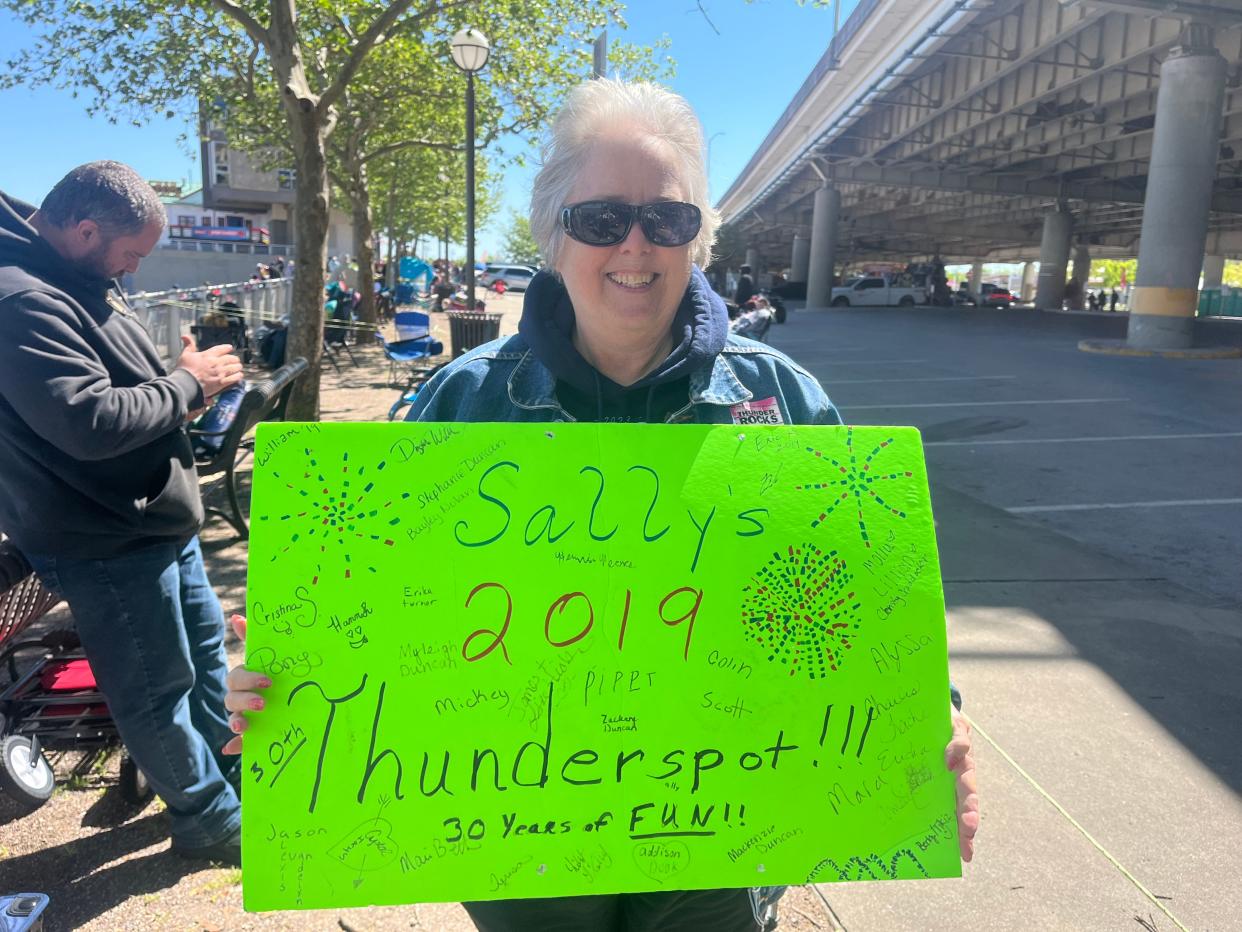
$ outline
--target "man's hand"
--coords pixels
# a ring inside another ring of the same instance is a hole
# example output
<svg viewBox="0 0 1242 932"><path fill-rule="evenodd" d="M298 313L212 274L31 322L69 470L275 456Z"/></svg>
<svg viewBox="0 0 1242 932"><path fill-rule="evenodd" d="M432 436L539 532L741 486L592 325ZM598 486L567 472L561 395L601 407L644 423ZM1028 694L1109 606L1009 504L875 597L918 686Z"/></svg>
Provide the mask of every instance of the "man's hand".
<svg viewBox="0 0 1242 932"><path fill-rule="evenodd" d="M979 802L977 791L976 772L972 749L971 727L966 717L954 707L951 712L953 733L945 752L946 767L956 775L957 818L961 859L967 862L971 861L974 851L974 839L980 823Z"/></svg>
<svg viewBox="0 0 1242 932"><path fill-rule="evenodd" d="M182 336L183 351L177 362L177 368L183 368L192 374L201 385L204 399L210 399L226 388L241 381L243 377L241 360L233 353L233 347L228 345L216 345L199 352L192 337Z"/></svg>

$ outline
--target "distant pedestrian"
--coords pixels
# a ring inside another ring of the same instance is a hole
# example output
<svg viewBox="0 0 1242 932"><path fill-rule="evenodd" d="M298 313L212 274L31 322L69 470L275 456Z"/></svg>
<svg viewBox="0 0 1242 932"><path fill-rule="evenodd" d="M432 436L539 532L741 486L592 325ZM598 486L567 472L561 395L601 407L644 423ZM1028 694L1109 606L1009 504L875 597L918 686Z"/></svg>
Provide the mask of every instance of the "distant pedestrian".
<svg viewBox="0 0 1242 932"><path fill-rule="evenodd" d="M1117 306L1120 296L1117 290L1114 287L1109 298L1109 310L1113 312L1117 311Z"/></svg>
<svg viewBox="0 0 1242 932"><path fill-rule="evenodd" d="M1066 307L1071 310L1081 310L1083 306L1083 285L1075 278L1070 278L1065 287L1064 292L1064 298Z"/></svg>
<svg viewBox="0 0 1242 932"><path fill-rule="evenodd" d="M755 289L751 267L747 264L743 264L740 269L740 274L733 300L739 307L744 306L749 299L755 294Z"/></svg>

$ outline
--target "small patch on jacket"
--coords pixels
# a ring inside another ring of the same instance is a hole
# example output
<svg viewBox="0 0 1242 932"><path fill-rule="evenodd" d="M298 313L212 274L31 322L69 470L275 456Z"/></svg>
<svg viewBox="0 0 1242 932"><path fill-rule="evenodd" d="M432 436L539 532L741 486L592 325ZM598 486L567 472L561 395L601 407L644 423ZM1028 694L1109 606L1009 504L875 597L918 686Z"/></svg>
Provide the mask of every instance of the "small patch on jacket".
<svg viewBox="0 0 1242 932"><path fill-rule="evenodd" d="M731 406L730 410L734 425L782 425L786 423L776 399L774 396L765 399L748 401Z"/></svg>

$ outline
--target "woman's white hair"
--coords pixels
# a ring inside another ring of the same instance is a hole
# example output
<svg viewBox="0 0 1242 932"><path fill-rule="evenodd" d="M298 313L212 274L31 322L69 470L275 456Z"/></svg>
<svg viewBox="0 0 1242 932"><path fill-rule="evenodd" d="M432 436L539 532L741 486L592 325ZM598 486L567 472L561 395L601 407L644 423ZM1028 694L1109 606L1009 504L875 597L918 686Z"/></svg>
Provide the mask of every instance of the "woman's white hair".
<svg viewBox="0 0 1242 932"><path fill-rule="evenodd" d="M709 262L720 217L708 201L708 184L703 155L703 135L700 122L685 98L652 83L629 83L599 78L574 87L553 123L550 136L543 146L541 167L533 183L530 212L530 228L549 267L556 270L565 235L559 217L576 183L590 147L604 129L621 125L633 126L670 146L681 163L679 178L686 200L699 208L703 216L700 232L691 243L691 260L704 268Z"/></svg>

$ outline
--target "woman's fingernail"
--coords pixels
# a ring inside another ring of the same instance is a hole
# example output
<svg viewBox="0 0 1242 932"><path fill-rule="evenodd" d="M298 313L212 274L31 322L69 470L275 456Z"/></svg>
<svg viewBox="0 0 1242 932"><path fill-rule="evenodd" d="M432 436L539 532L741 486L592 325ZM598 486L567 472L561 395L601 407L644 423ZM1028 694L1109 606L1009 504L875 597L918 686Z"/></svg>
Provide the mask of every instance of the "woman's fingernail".
<svg viewBox="0 0 1242 932"><path fill-rule="evenodd" d="M254 710L262 710L265 705L265 700L261 698L257 698L250 701L250 708Z"/></svg>
<svg viewBox="0 0 1242 932"><path fill-rule="evenodd" d="M269 688L272 686L272 682L269 678L264 678L259 681L258 686L260 688Z"/></svg>
<svg viewBox="0 0 1242 932"><path fill-rule="evenodd" d="M236 733L240 733L242 729L241 722L238 718L231 718L229 722L230 730Z"/></svg>

